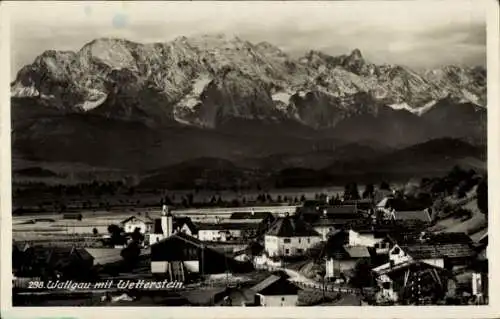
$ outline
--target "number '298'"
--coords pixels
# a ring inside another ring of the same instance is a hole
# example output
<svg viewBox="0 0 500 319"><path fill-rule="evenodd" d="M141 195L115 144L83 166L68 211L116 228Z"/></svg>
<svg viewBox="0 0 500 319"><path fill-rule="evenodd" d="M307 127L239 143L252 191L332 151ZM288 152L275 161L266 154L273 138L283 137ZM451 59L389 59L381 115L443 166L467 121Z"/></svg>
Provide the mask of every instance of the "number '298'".
<svg viewBox="0 0 500 319"><path fill-rule="evenodd" d="M40 289L44 287L44 283L41 281L30 281L28 284L28 289Z"/></svg>

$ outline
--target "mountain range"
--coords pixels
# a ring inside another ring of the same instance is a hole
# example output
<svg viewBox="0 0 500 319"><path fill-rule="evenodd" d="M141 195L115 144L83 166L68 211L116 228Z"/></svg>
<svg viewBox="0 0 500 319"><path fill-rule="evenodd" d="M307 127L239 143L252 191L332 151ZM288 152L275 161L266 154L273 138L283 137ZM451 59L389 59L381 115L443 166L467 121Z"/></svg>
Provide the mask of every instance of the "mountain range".
<svg viewBox="0 0 500 319"><path fill-rule="evenodd" d="M272 157L336 150L349 146L380 150L407 147L432 140L445 138L458 139L472 145L486 145L486 70L481 67L445 66L441 68L417 72L401 65L376 65L366 60L358 49L341 56L331 56L318 51L311 51L298 58L292 57L267 41L255 44L236 37L216 34L186 38L182 37L166 43L141 44L121 39L100 38L85 44L78 52L53 50L44 52L31 64L22 68L11 85L12 107L12 146L15 157L33 161L83 163L93 166L137 170L149 170L204 157L251 163L253 159L267 159L268 165L273 165Z"/></svg>

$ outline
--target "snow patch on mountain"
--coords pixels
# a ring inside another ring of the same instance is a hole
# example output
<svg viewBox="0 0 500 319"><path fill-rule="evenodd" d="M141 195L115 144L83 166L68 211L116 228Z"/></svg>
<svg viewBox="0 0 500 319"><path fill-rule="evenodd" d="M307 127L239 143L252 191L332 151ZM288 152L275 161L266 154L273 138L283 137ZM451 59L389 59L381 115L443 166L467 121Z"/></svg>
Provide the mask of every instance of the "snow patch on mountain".
<svg viewBox="0 0 500 319"><path fill-rule="evenodd" d="M391 104L388 106L395 110L405 110L413 113L414 112L414 108L413 108L406 103L407 102L403 102L401 103Z"/></svg>
<svg viewBox="0 0 500 319"><path fill-rule="evenodd" d="M84 111L89 111L94 109L103 104L106 100L108 96L107 94L100 92L96 90L94 90L90 93L93 95L90 99L83 102L77 105L77 107L78 107Z"/></svg>
<svg viewBox="0 0 500 319"><path fill-rule="evenodd" d="M192 81L192 86L191 91L182 98L177 104L178 107L192 109L201 102L200 97L203 92L205 88L213 79L209 76L205 74L199 76Z"/></svg>
<svg viewBox="0 0 500 319"><path fill-rule="evenodd" d="M437 102L436 100L433 100L418 108L416 108L415 113L416 114L420 116L429 111Z"/></svg>
<svg viewBox="0 0 500 319"><path fill-rule="evenodd" d="M412 113L417 115L420 116L422 115L431 109L437 102L436 100L433 100L420 107L412 107L405 102L387 105L390 107L395 110L405 110Z"/></svg>
<svg viewBox="0 0 500 319"><path fill-rule="evenodd" d="M290 100L291 96L293 95L287 92L279 92L272 95L272 100L275 101L279 101L287 105L290 103Z"/></svg>
<svg viewBox="0 0 500 319"><path fill-rule="evenodd" d="M33 97L40 96L40 92L33 85L31 86L24 86L20 83L18 82L13 86L11 88L11 96L13 97L17 97L21 98L26 97Z"/></svg>
<svg viewBox="0 0 500 319"><path fill-rule="evenodd" d="M461 92L463 94L463 98L462 101L465 102L471 102L477 105L479 105L480 104L479 99L479 97L473 93L465 89L462 89Z"/></svg>

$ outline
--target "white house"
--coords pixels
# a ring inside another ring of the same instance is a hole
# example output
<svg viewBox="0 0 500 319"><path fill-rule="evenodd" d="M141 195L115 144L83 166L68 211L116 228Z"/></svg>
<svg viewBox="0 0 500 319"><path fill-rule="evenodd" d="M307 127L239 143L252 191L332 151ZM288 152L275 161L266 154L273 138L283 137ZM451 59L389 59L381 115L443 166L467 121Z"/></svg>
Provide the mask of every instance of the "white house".
<svg viewBox="0 0 500 319"><path fill-rule="evenodd" d="M288 216L285 217L280 218L273 224L265 235L265 250L270 257L287 256L299 256L305 254L306 250L323 241L321 235L308 224L299 218L295 218Z"/></svg>
<svg viewBox="0 0 500 319"><path fill-rule="evenodd" d="M471 244L471 240L465 233L450 233L434 234L430 235L423 233L418 238L410 238L406 241L400 239L399 243L393 245L389 252L389 262L374 269L376 271L392 267L412 260L417 261L440 268L444 268L467 265L473 259L476 254Z"/></svg>
<svg viewBox="0 0 500 319"><path fill-rule="evenodd" d="M146 216L142 217L143 218L136 216L132 216L128 218L121 222L122 227L123 227L125 232L128 233L133 233L137 228L143 234L149 233L152 230L154 222L153 221L150 217Z"/></svg>
<svg viewBox="0 0 500 319"><path fill-rule="evenodd" d="M251 234L255 233L257 229L258 225L257 223L249 223L237 222L235 223L200 224L198 224L198 238L202 241L209 241L224 242L229 241L242 240Z"/></svg>

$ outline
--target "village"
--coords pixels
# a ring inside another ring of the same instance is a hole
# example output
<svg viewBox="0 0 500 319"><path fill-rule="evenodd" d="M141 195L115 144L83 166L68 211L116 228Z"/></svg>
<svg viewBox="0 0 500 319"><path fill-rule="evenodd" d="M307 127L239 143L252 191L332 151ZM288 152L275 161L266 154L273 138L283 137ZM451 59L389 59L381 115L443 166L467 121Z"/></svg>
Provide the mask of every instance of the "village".
<svg viewBox="0 0 500 319"><path fill-rule="evenodd" d="M413 208L392 189L377 189L372 195L354 199L347 196L330 196L326 194L291 205L216 208L183 210L164 205L156 212L136 212L121 219L107 217L106 222L73 235L74 241L70 244L52 239L49 244L34 240L13 240L13 303L25 306L56 303L60 299L73 305L101 305L128 304L133 306L150 305L176 306L180 305L203 306L345 306L380 305L449 305L488 304L488 286L487 227L473 233L437 227L448 222L438 218L434 207ZM181 282L173 289L148 289L108 287L97 289L47 289L42 285L34 288L32 283L49 281L95 282L129 280ZM66 214L62 218L73 219L72 226L86 221L81 214ZM41 219L30 224L55 223ZM466 216L459 220L467 220L476 217Z"/></svg>

